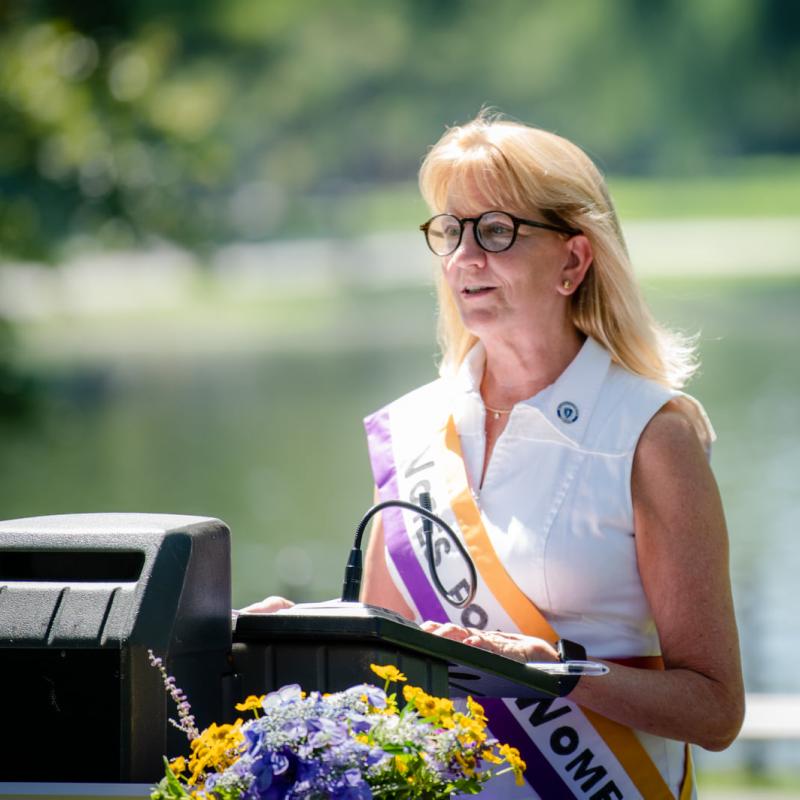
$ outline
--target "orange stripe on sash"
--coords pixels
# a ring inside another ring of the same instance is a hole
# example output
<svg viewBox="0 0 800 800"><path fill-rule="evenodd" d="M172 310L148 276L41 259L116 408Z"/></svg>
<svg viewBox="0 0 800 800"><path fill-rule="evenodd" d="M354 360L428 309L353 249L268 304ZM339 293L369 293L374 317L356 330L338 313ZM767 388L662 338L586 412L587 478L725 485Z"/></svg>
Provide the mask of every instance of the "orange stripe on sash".
<svg viewBox="0 0 800 800"><path fill-rule="evenodd" d="M694 789L694 772L691 748L687 742L685 749L684 776L681 790L679 800L691 800Z"/></svg>
<svg viewBox="0 0 800 800"><path fill-rule="evenodd" d="M478 571L487 585L521 632L553 642L560 638L536 606L532 604L511 578L496 556L467 483L458 435L452 415L445 430L444 470L449 493L449 499L460 529Z"/></svg>
<svg viewBox="0 0 800 800"><path fill-rule="evenodd" d="M615 755L634 784L645 798L674 800L674 796L659 771L631 728L611 720L582 706L580 706L582 712Z"/></svg>
<svg viewBox="0 0 800 800"><path fill-rule="evenodd" d="M497 556L482 521L479 509L469 488L458 433L452 415L444 430L444 466L450 503L463 536L480 576L504 610L524 634L538 637L552 642L558 639L558 635L540 611L511 578ZM581 706L581 711L608 745L641 794L649 800L674 799L673 795L657 768L632 729L593 712ZM680 800L691 797L691 763L688 759ZM657 656L634 659L647 668L663 668L663 662ZM619 664L630 659L620 659Z"/></svg>

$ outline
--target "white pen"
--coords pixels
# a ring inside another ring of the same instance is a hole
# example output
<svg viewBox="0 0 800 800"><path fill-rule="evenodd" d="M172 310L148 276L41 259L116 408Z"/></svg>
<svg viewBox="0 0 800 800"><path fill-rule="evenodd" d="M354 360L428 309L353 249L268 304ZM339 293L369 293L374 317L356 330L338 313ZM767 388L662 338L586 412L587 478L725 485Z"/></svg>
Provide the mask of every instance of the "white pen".
<svg viewBox="0 0 800 800"><path fill-rule="evenodd" d="M552 675L576 675L592 677L606 675L609 671L609 667L601 662L575 660L564 662L526 662L526 666Z"/></svg>

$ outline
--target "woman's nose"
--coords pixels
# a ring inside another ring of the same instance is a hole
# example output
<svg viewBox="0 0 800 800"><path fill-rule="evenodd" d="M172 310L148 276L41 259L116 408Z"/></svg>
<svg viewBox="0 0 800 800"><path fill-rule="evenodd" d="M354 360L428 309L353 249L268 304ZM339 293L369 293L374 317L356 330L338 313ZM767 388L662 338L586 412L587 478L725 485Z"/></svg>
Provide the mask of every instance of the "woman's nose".
<svg viewBox="0 0 800 800"><path fill-rule="evenodd" d="M450 259L451 263L457 266L472 266L476 265L481 266L485 264L486 251L478 244L475 234L475 223L470 221L464 223L464 229L458 246L455 251L451 254Z"/></svg>

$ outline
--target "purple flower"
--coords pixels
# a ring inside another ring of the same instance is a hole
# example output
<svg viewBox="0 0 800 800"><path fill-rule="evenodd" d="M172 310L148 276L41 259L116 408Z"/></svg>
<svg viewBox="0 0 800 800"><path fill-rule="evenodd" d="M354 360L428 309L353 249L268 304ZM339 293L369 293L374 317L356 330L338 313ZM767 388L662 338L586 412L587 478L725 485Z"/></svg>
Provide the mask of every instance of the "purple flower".
<svg viewBox="0 0 800 800"><path fill-rule="evenodd" d="M374 686L370 684L360 684L354 686L347 690L348 694L355 694L358 696L366 695L368 703L375 708L383 709L387 703L386 695L383 689Z"/></svg>
<svg viewBox="0 0 800 800"><path fill-rule="evenodd" d="M271 787L273 780L271 761L269 757L269 753L264 752L252 761L250 765L250 771L254 778L245 796L249 800L259 800L267 795L265 794Z"/></svg>
<svg viewBox="0 0 800 800"><path fill-rule="evenodd" d="M371 724L367 716L354 711L347 712L346 716L350 723L351 729L354 733L361 733L370 730Z"/></svg>
<svg viewBox="0 0 800 800"><path fill-rule="evenodd" d="M178 729L184 732L190 742L200 735L195 719L191 712L191 708L185 694L176 684L175 678L167 673L161 658L155 656L152 650L148 649L148 657L152 666L160 672L163 684L176 705L180 722L177 722L170 718L169 722Z"/></svg>
<svg viewBox="0 0 800 800"><path fill-rule="evenodd" d="M211 773L206 777L204 787L205 791L212 791L219 779L219 773Z"/></svg>
<svg viewBox="0 0 800 800"><path fill-rule="evenodd" d="M371 800L373 795L369 786L363 779L360 770L352 768L345 771L340 778L334 785L331 797L337 800Z"/></svg>
<svg viewBox="0 0 800 800"><path fill-rule="evenodd" d="M295 719L289 721L282 726L282 731L293 739L298 740L306 736L307 732L307 728L306 723L302 720Z"/></svg>
<svg viewBox="0 0 800 800"><path fill-rule="evenodd" d="M308 727L309 731L308 742L312 747L317 748L329 745L335 746L343 743L348 737L347 729L345 725L334 720L329 719L324 718L313 719L308 721Z"/></svg>
<svg viewBox="0 0 800 800"><path fill-rule="evenodd" d="M242 730L245 740L245 752L249 755L256 756L262 748L263 744L263 733L259 730L251 726L245 726Z"/></svg>
<svg viewBox="0 0 800 800"><path fill-rule="evenodd" d="M362 778L360 770L356 768L347 769L343 774L342 779L345 784L349 786L356 786L362 782Z"/></svg>
<svg viewBox="0 0 800 800"><path fill-rule="evenodd" d="M314 760L307 760L301 759L298 763L297 776L298 780L295 789L299 789L301 785L311 786L316 782L324 771L323 765L320 761Z"/></svg>
<svg viewBox="0 0 800 800"><path fill-rule="evenodd" d="M263 800L284 800L295 783L297 775L297 758L289 748L283 748L278 752L270 753L272 783L258 796Z"/></svg>
<svg viewBox="0 0 800 800"><path fill-rule="evenodd" d="M310 744L306 743L299 743L297 746L297 752L300 759L308 759L313 758L314 748Z"/></svg>
<svg viewBox="0 0 800 800"><path fill-rule="evenodd" d="M241 778L250 777L251 773L250 768L250 761L246 758L241 758L233 764L229 769L236 777Z"/></svg>
<svg viewBox="0 0 800 800"><path fill-rule="evenodd" d="M264 699L262 706L266 713L271 708L286 704L302 701L302 688L297 684L292 684L282 687L274 692L268 694Z"/></svg>
<svg viewBox="0 0 800 800"><path fill-rule="evenodd" d="M271 762L273 774L275 776L284 774L289 768L291 764L290 760L284 752L273 752L271 755Z"/></svg>

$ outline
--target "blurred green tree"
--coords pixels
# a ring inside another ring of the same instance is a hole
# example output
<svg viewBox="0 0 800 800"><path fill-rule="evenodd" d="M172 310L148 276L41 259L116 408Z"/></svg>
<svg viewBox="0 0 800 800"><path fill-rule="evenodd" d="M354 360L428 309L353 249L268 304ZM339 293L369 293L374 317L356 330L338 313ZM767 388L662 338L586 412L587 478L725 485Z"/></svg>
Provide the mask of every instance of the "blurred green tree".
<svg viewBox="0 0 800 800"><path fill-rule="evenodd" d="M688 173L718 168L723 157L800 150L800 7L777 0L665 0L659 3L618 0L572 2L504 0L489 4L459 0L298 0L243 0L209 1L152 0L68 3L64 0L4 1L0 10L0 256L38 259L57 258L77 245L126 246L157 236L202 250L223 240L333 233L343 224L338 200L358 186L410 180L426 148L446 125L468 118L487 103L527 121L566 133L587 148L609 171Z"/></svg>

